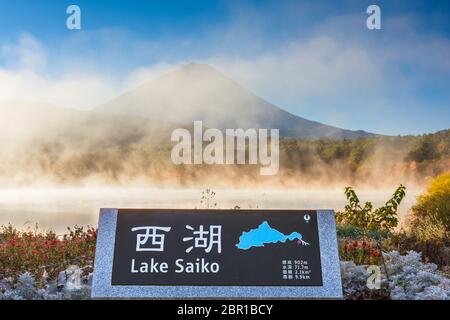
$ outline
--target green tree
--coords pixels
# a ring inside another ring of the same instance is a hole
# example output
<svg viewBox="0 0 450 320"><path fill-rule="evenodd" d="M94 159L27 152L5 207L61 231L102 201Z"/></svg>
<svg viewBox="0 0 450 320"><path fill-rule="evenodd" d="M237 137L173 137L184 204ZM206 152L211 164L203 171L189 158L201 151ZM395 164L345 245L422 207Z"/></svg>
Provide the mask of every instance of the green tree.
<svg viewBox="0 0 450 320"><path fill-rule="evenodd" d="M364 206L362 206L358 197L352 187L345 187L345 194L349 203L345 206L344 211L340 211L336 213L336 218L337 222L344 225L356 227L361 229L362 233L366 234L371 231L386 232L391 232L398 224L397 209L406 194L406 188L401 184L396 190L390 199L386 202L384 206L374 210L372 202L365 202Z"/></svg>
<svg viewBox="0 0 450 320"><path fill-rule="evenodd" d="M420 139L409 153L407 157L410 160L421 162L426 160L430 160L435 159L439 157L436 146L433 142L433 137L429 135L422 137L422 139Z"/></svg>

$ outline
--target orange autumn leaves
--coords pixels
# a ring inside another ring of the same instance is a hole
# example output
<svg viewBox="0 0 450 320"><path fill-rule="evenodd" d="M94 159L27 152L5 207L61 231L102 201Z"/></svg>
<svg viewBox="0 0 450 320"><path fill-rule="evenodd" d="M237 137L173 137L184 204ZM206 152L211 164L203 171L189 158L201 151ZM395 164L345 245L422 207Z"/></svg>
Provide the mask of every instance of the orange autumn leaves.
<svg viewBox="0 0 450 320"><path fill-rule="evenodd" d="M43 281L45 277L55 278L59 272L64 270L71 265L92 268L94 258L97 230L93 228L85 229L81 227L76 227L73 229L68 229L68 233L62 236L57 236L54 232L19 231L11 226L4 226L0 228L0 277L17 279L23 272L29 272L39 281Z"/></svg>

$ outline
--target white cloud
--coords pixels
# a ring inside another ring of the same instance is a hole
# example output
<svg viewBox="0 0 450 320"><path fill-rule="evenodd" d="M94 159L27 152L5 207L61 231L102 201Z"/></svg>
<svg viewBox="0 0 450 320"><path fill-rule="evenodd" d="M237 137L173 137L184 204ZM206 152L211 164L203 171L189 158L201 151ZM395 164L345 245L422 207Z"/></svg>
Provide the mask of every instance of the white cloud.
<svg viewBox="0 0 450 320"><path fill-rule="evenodd" d="M46 66L48 65L47 50L43 44L30 34L25 33L20 35L15 43L8 43L1 46L2 57L5 62L3 68L0 68L0 100L20 100L46 102L61 106L86 109L102 103L107 99L114 97L117 92L117 86L111 80L94 73L61 72L61 76L51 77L46 74Z"/></svg>
<svg viewBox="0 0 450 320"><path fill-rule="evenodd" d="M74 75L68 74L63 77L54 79L50 79L40 74L29 70L13 71L0 70L0 86L2 89L0 92L0 100L18 100L42 102L46 102L61 106L73 108L87 109L95 106L115 96L117 92L113 83L108 80L97 75Z"/></svg>
<svg viewBox="0 0 450 320"><path fill-rule="evenodd" d="M31 34L23 33L18 38L16 43L5 44L1 46L1 52L6 64L16 68L28 70L38 70L44 68L47 63L47 53L45 47L35 38Z"/></svg>
<svg viewBox="0 0 450 320"><path fill-rule="evenodd" d="M383 73L378 67L378 61L369 51L357 46L346 46L329 37L319 37L303 42L296 42L272 52L266 53L252 59L239 59L224 57L211 59L212 64L216 65L230 74L231 77L271 96L283 97L287 100L291 99L300 100L312 96L328 96L332 97L346 95L355 91L360 92L366 92L382 86Z"/></svg>

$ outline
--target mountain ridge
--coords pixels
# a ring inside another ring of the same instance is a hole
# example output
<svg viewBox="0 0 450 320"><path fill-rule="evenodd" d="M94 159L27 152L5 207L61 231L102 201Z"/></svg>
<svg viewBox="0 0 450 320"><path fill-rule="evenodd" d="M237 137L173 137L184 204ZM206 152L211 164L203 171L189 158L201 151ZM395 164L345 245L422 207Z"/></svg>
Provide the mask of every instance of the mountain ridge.
<svg viewBox="0 0 450 320"><path fill-rule="evenodd" d="M265 128L279 129L282 137L311 139L326 138L338 139L376 136L378 135L361 130L353 131L324 124L297 116L265 100L207 64L189 63L167 73L155 79L150 80L93 110L98 111L141 117L172 123L191 123L196 120L202 120L205 126L221 129L234 128Z"/></svg>

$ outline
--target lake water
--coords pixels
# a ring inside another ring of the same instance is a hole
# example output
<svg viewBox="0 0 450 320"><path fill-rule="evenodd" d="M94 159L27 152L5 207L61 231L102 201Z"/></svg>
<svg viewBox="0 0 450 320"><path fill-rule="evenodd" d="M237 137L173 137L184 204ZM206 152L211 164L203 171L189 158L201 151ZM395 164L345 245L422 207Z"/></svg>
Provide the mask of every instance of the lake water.
<svg viewBox="0 0 450 320"><path fill-rule="evenodd" d="M0 225L10 223L21 229L32 227L37 223L40 229L46 230L51 229L59 233L64 232L67 226L82 225L96 226L100 208L200 208L200 200L202 193L202 189L161 188L24 188L22 189L0 189ZM233 208L238 205L241 209L248 208L274 209L278 208L295 209L342 209L347 203L342 189L272 189L213 189L216 193L215 200L218 208ZM396 188L383 190L357 190L361 201L372 201L375 206L384 204ZM399 211L401 220L405 217L421 190L407 190L407 196L402 203Z"/></svg>

